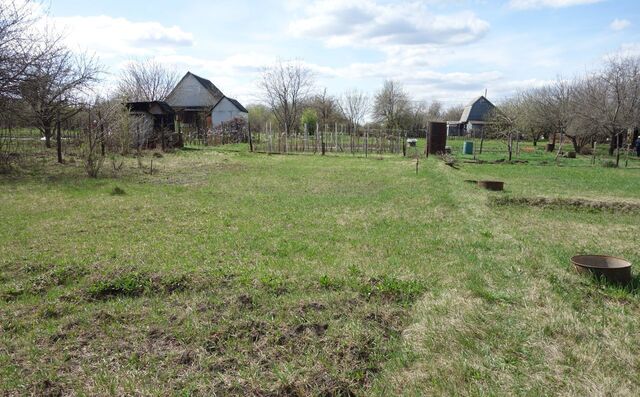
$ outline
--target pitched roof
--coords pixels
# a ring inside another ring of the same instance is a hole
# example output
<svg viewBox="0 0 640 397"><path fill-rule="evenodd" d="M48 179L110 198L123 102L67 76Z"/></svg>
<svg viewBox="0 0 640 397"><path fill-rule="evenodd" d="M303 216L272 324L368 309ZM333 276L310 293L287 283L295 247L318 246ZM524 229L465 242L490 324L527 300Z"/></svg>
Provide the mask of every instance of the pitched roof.
<svg viewBox="0 0 640 397"><path fill-rule="evenodd" d="M489 114L495 107L488 99L482 96L476 98L465 107L461 117L460 122L463 123L470 121L487 121Z"/></svg>
<svg viewBox="0 0 640 397"><path fill-rule="evenodd" d="M236 99L227 97L227 99L235 105L241 112L248 113L248 110L238 101Z"/></svg>
<svg viewBox="0 0 640 397"><path fill-rule="evenodd" d="M209 80L196 75L188 71L180 80L166 97L165 100L173 106L173 102L171 99L175 92L180 87L184 80L190 76L194 78L211 96L212 100L215 102L220 100L220 98L224 97L224 94ZM211 104L206 104L207 107L211 106Z"/></svg>
<svg viewBox="0 0 640 397"><path fill-rule="evenodd" d="M246 113L248 113L248 110L238 101L236 99L224 96L212 107L214 108L224 99L226 98L228 100L240 111Z"/></svg>
<svg viewBox="0 0 640 397"><path fill-rule="evenodd" d="M217 97L221 91L209 80L202 77L196 75L188 71L185 77L188 75L191 75L203 86L215 97Z"/></svg>

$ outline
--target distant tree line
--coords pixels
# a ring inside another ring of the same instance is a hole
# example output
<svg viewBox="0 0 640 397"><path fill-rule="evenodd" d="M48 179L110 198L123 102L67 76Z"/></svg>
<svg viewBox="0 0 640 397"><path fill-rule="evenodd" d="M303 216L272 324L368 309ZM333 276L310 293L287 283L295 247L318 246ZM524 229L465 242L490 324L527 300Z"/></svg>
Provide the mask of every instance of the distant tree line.
<svg viewBox="0 0 640 397"><path fill-rule="evenodd" d="M490 130L492 134L506 136L518 133L532 140L535 146L543 137L549 140L548 149L555 150L560 142L568 141L575 152L589 152L594 142L607 143L609 154L612 155L624 146L631 144L637 139L640 122L640 57L618 56L609 59L601 69L570 79L559 78L546 85L521 91L499 104L492 117Z"/></svg>
<svg viewBox="0 0 640 397"><path fill-rule="evenodd" d="M269 123L276 129L286 132L302 132L306 127L308 133L314 134L317 125L321 128L335 123L346 125L348 131L352 132L366 126L371 126L393 130L402 130L414 135L421 134L429 121L459 120L463 110L463 105L453 106L447 109L438 101L428 102L414 100L399 82L392 80L386 80L378 91L371 97L357 89L350 89L337 96L329 95L326 88L318 89L315 84L314 74L307 66L297 61L279 61L264 71L259 85L262 92L263 104L249 105L249 122L253 132L261 131Z"/></svg>

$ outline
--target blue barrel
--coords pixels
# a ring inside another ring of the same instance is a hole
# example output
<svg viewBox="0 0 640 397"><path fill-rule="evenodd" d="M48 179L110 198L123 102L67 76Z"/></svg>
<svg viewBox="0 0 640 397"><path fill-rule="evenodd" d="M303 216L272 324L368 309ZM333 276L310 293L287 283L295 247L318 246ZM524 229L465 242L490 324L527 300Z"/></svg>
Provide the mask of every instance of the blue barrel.
<svg viewBox="0 0 640 397"><path fill-rule="evenodd" d="M463 144L463 154L470 155L474 154L473 153L473 141L465 141Z"/></svg>

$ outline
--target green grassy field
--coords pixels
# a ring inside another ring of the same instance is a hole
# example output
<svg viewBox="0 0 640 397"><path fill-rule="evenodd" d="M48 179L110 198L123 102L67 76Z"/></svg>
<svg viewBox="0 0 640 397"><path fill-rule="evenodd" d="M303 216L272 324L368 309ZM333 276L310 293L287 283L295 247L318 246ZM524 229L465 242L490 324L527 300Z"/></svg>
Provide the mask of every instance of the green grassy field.
<svg viewBox="0 0 640 397"><path fill-rule="evenodd" d="M564 159L554 166L551 155L532 153L528 164L470 164L460 155L459 169L450 168L436 158L421 159L417 175L414 160L397 156L269 156L248 153L244 145L211 149L192 148L154 159L155 174L141 173L131 158L122 175L112 179L106 163L103 179L86 179L80 162L0 175L0 395L439 395L634 395L640 388L640 281L626 288L601 284L574 273L568 258L578 253L607 253L640 263L640 170L591 167L588 158ZM627 210L554 206L548 207L496 204L495 198L554 197L630 203ZM504 179L505 193L486 193L465 179Z"/></svg>

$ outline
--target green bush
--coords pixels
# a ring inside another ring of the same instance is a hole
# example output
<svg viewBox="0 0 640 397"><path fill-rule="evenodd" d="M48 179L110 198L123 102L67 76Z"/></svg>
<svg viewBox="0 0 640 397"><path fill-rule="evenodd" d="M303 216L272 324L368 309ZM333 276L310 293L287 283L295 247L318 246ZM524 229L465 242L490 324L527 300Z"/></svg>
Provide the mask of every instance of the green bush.
<svg viewBox="0 0 640 397"><path fill-rule="evenodd" d="M307 130L310 135L314 135L316 131L316 128L318 120L318 116L315 110L310 108L308 108L303 111L301 118L301 129L303 132L306 124L307 126Z"/></svg>

